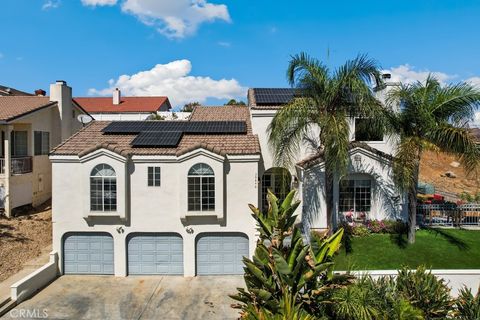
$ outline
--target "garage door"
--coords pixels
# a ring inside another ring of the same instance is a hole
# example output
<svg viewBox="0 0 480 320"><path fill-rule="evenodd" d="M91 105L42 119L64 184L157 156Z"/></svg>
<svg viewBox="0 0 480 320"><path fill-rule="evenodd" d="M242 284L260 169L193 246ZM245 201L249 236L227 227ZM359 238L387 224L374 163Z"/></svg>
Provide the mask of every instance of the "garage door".
<svg viewBox="0 0 480 320"><path fill-rule="evenodd" d="M249 255L248 244L248 239L245 235L237 233L217 233L213 234L203 234L199 236L196 247L197 273L199 275L241 274L244 274L242 258Z"/></svg>
<svg viewBox="0 0 480 320"><path fill-rule="evenodd" d="M114 259L113 238L109 235L105 233L75 233L66 236L64 242L64 274L114 274Z"/></svg>
<svg viewBox="0 0 480 320"><path fill-rule="evenodd" d="M128 274L160 274L183 275L183 241L180 235L174 234L135 234L128 239Z"/></svg>

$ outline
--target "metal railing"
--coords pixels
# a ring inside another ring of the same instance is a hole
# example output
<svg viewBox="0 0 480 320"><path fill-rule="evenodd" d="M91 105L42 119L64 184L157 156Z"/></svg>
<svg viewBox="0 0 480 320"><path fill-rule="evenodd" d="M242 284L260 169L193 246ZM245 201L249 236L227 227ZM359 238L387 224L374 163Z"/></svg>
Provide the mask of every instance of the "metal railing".
<svg viewBox="0 0 480 320"><path fill-rule="evenodd" d="M468 203L459 205L453 204L423 204L417 206L417 225L434 226L448 226L452 227L471 226L480 227L480 203Z"/></svg>
<svg viewBox="0 0 480 320"><path fill-rule="evenodd" d="M11 160L11 174L23 174L27 173L32 172L32 158L31 156L27 156L25 157L12 157ZM5 160L4 158L0 158L0 174L5 174Z"/></svg>

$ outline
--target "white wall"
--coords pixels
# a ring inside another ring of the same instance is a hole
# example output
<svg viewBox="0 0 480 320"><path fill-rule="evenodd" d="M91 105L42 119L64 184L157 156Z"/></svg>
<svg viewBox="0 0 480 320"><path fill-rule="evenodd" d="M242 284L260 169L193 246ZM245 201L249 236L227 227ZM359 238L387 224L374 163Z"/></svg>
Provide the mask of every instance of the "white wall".
<svg viewBox="0 0 480 320"><path fill-rule="evenodd" d="M152 113L92 113L90 114L95 120L104 121L134 121L138 120L142 121L147 119ZM190 112L176 112L164 111L160 111L156 113L166 119L164 120L188 120L191 114Z"/></svg>
<svg viewBox="0 0 480 320"><path fill-rule="evenodd" d="M175 232L182 236L184 244L184 276L195 276L195 238L203 232L240 232L248 235L250 252L252 256L255 247L256 237L255 223L249 212L248 203L257 204L257 177L259 156L250 156L222 157L202 149L195 151L178 158L174 156L135 156L126 162L127 171L125 192L118 192L117 201L127 204L125 219L120 219L122 212L118 212L118 216L100 216L85 218L85 210L89 210L89 202L85 195L89 193L87 171L96 163L105 162L120 170L118 156L106 150L100 150L89 156L92 159L81 159L71 156L52 156L53 168L53 197L52 201L53 241L53 249L59 253L60 261L63 261L62 236L68 232L108 232L114 237L115 275L124 277L127 273L126 256L126 240L129 234L136 232ZM214 214L193 216L186 213L187 173L191 165L200 162L206 163L214 169L216 180L216 210ZM161 187L151 187L147 185L147 166L161 166ZM124 232L117 231L117 227L122 227Z"/></svg>

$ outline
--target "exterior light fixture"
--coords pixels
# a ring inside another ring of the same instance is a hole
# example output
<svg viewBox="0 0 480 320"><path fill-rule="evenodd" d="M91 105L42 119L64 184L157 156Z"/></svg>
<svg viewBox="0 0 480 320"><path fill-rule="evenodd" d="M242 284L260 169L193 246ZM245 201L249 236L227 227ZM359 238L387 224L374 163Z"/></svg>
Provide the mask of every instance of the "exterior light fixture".
<svg viewBox="0 0 480 320"><path fill-rule="evenodd" d="M354 160L357 165L360 165L362 160L362 157L361 156L357 154L357 155L354 156Z"/></svg>

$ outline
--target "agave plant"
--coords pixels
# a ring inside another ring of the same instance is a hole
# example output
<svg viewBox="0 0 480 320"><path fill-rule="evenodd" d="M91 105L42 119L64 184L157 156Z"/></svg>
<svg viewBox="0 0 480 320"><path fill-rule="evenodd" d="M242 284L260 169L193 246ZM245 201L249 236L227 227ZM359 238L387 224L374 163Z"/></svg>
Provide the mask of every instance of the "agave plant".
<svg viewBox="0 0 480 320"><path fill-rule="evenodd" d="M469 320L480 319L480 287L475 296L472 294L471 290L466 288L462 288L456 301L456 306L455 319L462 320Z"/></svg>
<svg viewBox="0 0 480 320"><path fill-rule="evenodd" d="M246 319L269 319L264 315L281 315L285 310L287 304L291 310L303 310L302 314L294 313L302 320L303 312L318 317L322 304L318 301L326 291L338 284L343 284L349 282L349 276L333 276L333 255L339 249L344 229L339 230L329 238L315 239L312 245L305 243L299 228L295 224L296 219L295 210L299 207L300 201L294 201L295 191L291 191L280 205L277 197L269 191L267 196L268 204L268 210L263 212L252 205L249 206L258 225L259 237L253 259L244 258L245 282L246 288L239 288L237 295L230 296L241 303L232 306L243 310L242 317ZM291 313L287 319L292 319Z"/></svg>

